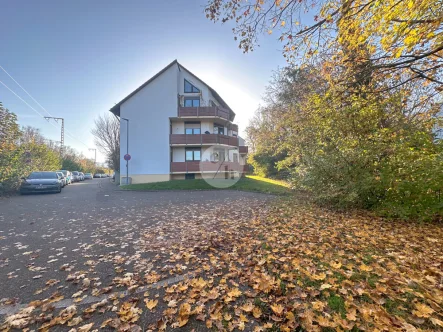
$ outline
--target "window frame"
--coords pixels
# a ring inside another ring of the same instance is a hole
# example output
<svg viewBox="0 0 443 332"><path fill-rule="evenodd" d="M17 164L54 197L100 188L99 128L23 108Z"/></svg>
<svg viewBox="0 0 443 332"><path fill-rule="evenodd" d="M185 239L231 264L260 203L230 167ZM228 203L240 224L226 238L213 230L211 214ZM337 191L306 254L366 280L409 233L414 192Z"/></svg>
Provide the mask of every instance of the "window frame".
<svg viewBox="0 0 443 332"><path fill-rule="evenodd" d="M183 107L200 107L200 105L201 101L199 96L196 96L192 97L185 97L184 100ZM187 101L189 100L193 101L198 100L198 106L194 106L194 102L192 102L192 106L186 106L186 101Z"/></svg>
<svg viewBox="0 0 443 332"><path fill-rule="evenodd" d="M185 148L185 160L186 162L191 161L201 161L201 148L192 147L189 147ZM188 152L192 152L192 159L188 159ZM196 159L195 156L195 152L198 152L199 154L199 159Z"/></svg>
<svg viewBox="0 0 443 332"><path fill-rule="evenodd" d="M184 79L184 93L199 93L202 91L198 88L193 84L186 79ZM191 87L191 91L186 91L186 83L188 83ZM195 89L196 91L193 90Z"/></svg>
<svg viewBox="0 0 443 332"><path fill-rule="evenodd" d="M216 123L215 122L213 126L214 128L214 132L216 127L217 129L216 135L217 134L225 135L225 127ZM220 133L220 129L222 129L222 133Z"/></svg>

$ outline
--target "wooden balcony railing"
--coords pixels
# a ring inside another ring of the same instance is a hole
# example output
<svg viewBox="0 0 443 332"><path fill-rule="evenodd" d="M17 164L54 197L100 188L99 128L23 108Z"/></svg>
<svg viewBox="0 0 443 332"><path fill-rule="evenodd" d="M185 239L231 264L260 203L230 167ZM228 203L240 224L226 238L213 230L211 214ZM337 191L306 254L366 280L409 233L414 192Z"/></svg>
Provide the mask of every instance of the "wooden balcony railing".
<svg viewBox="0 0 443 332"><path fill-rule="evenodd" d="M217 106L213 107L185 107L179 106L178 111L178 116L181 117L198 117L213 116L222 118L228 120L230 120L230 114L229 110Z"/></svg>
<svg viewBox="0 0 443 332"><path fill-rule="evenodd" d="M171 173L191 173L214 172L221 172L219 173L235 171L241 173L249 170L249 167L246 165L242 165L237 162L226 161L221 163L222 162L210 162L189 161L185 162L171 162Z"/></svg>
<svg viewBox="0 0 443 332"><path fill-rule="evenodd" d="M247 154L248 152L248 146L239 146L239 153L242 154Z"/></svg>
<svg viewBox="0 0 443 332"><path fill-rule="evenodd" d="M170 134L170 144L195 145L211 144L215 145L220 144L232 146L238 146L239 142L238 137L229 136L225 135L217 134Z"/></svg>

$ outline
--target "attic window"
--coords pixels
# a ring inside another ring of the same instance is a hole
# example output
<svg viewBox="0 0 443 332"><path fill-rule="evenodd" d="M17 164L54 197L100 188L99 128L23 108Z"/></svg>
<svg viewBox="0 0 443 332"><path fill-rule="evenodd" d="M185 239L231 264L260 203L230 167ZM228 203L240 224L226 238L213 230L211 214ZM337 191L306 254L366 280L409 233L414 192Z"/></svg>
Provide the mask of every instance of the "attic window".
<svg viewBox="0 0 443 332"><path fill-rule="evenodd" d="M185 78L184 83L184 92L187 93L200 93L200 90L188 81Z"/></svg>

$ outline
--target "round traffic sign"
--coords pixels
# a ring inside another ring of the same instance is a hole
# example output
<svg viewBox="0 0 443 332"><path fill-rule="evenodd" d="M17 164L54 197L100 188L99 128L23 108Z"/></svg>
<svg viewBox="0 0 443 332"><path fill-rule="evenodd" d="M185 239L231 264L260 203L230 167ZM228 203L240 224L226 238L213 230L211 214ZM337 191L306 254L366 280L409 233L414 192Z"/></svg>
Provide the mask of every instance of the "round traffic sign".
<svg viewBox="0 0 443 332"><path fill-rule="evenodd" d="M124 160L127 161L131 160L131 156L129 154L125 154L124 156Z"/></svg>

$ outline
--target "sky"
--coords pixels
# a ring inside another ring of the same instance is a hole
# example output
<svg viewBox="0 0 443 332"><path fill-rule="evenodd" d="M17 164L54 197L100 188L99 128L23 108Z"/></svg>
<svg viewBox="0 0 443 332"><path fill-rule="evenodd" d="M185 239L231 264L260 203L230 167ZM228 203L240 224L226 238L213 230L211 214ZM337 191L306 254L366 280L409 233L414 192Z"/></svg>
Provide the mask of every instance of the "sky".
<svg viewBox="0 0 443 332"><path fill-rule="evenodd" d="M277 36L264 36L260 41L260 47L246 55L239 49L229 25L209 21L204 14L205 0L172 0L164 1L138 0L118 1L114 0L74 1L44 0L40 1L0 0L1 13L0 26L0 64L45 110L27 95L5 72L0 69L0 80L42 115L50 115L65 118L65 143L92 159L95 152L88 150L95 147L91 130L97 117L108 112L110 108L175 59L216 90L236 113L235 123L239 124L240 135L244 135L244 129L260 103L273 71L286 65ZM60 125L46 121L4 86L0 83L0 102L11 111L17 114L20 125L30 125L40 129L45 138L60 141ZM104 161L104 155L98 151L97 161Z"/></svg>

